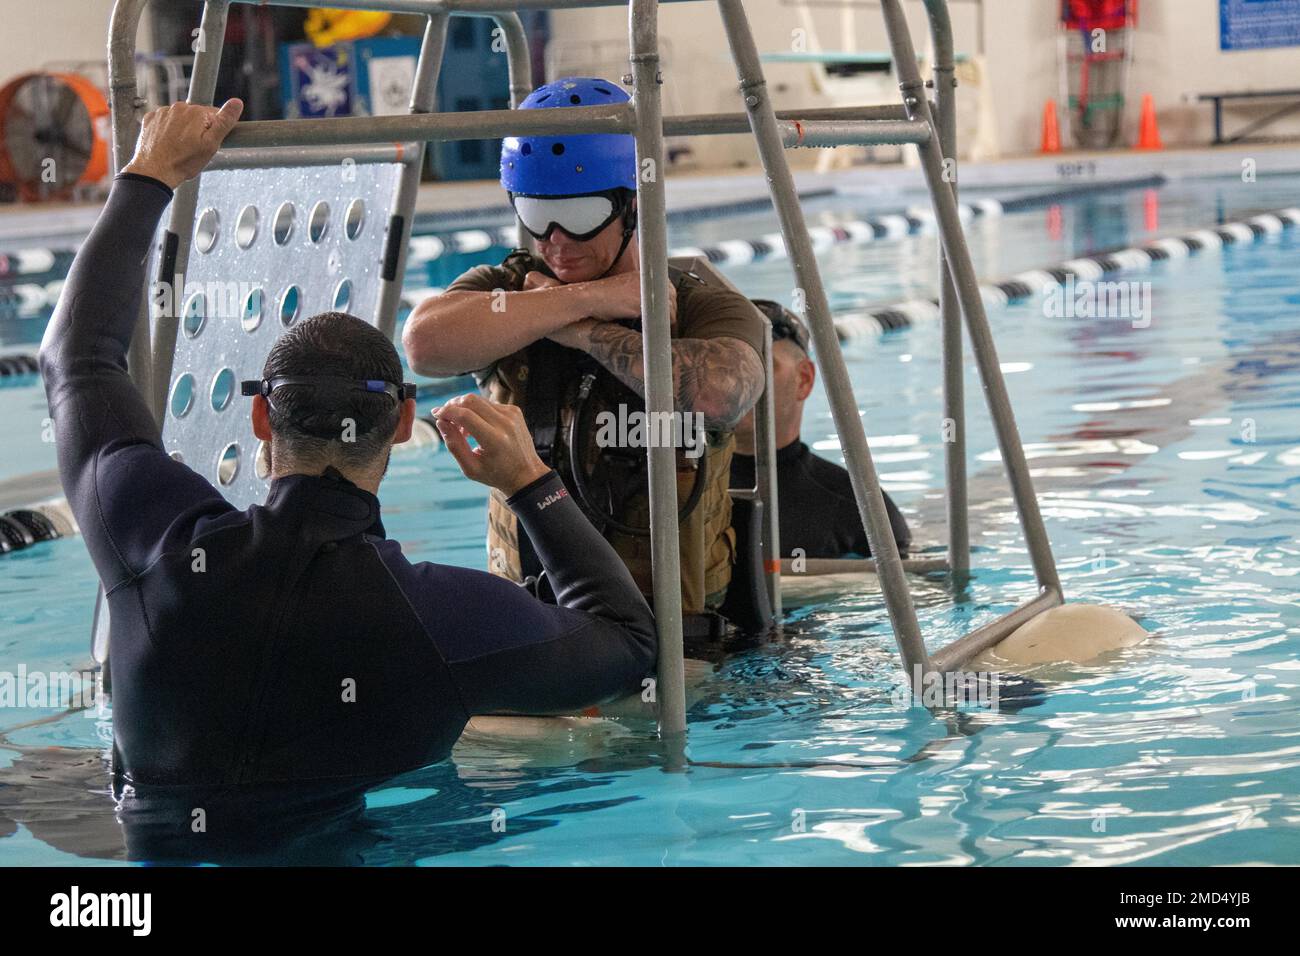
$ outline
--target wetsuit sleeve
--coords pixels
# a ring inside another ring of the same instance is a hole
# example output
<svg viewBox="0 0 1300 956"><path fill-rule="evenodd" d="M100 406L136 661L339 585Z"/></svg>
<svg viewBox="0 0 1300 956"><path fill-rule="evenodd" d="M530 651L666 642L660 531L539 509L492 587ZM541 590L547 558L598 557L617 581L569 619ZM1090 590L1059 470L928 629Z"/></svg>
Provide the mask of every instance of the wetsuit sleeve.
<svg viewBox="0 0 1300 956"><path fill-rule="evenodd" d="M517 625L512 633L495 637L489 646L449 648L448 662L467 711L471 714L503 713L568 713L640 690L642 680L654 667L658 644L652 613L623 562L572 501L558 475L553 470L506 500L532 541L555 589L556 606L538 601L519 586L488 575L494 588L502 588L497 614L511 616Z"/></svg>
<svg viewBox="0 0 1300 956"><path fill-rule="evenodd" d="M41 346L40 365L52 419L61 482L103 584L110 589L147 567L170 529L179 530L177 519L189 509L220 511L231 508L208 482L164 452L158 424L127 373L126 354L141 305L147 259L158 221L171 199L171 189L151 178L122 173L115 182L100 217L74 260Z"/></svg>

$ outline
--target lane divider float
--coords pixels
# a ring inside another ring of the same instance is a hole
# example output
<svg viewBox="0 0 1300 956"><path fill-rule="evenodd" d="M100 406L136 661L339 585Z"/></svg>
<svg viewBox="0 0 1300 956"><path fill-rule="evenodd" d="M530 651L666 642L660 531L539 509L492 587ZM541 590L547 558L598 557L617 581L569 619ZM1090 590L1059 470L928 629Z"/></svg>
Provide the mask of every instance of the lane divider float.
<svg viewBox="0 0 1300 956"><path fill-rule="evenodd" d="M41 316L53 308L77 249L31 248L0 254L0 318ZM931 206L915 206L900 214L890 214L809 228L815 249L819 251L843 243L859 244L935 231L935 219ZM963 223L978 217L990 218L1065 201L1102 191L1160 186L1166 181L1162 175L1136 179L1075 185L1042 192L958 204ZM518 234L513 223L501 226L469 229L411 237L407 265L423 265L453 254L477 254L493 248L515 248ZM716 264L738 264L786 256L783 238L778 231L750 239L734 239L703 247L693 246L670 250L670 256L703 256ZM681 211L681 215L695 213L722 212L702 209ZM820 193L808 193L805 198L820 198Z"/></svg>
<svg viewBox="0 0 1300 956"><path fill-rule="evenodd" d="M36 356L18 353L16 354L0 354L0 378L16 377L35 374L39 373L39 366Z"/></svg>
<svg viewBox="0 0 1300 956"><path fill-rule="evenodd" d="M1300 207L1293 207L1188 233L1181 236L1156 239L1137 246L1106 251L1069 260L1054 267L1027 271L1000 281L982 283L979 288L986 307L995 308L1026 300L1052 286L1065 286L1069 280L1094 281L1108 274L1149 269L1154 262L1187 257L1195 253L1212 253L1228 245L1250 243L1300 224ZM837 333L842 342L868 339L941 318L938 298L910 300L882 307L836 313L834 319Z"/></svg>
<svg viewBox="0 0 1300 956"><path fill-rule="evenodd" d="M13 509L0 514L0 556L28 548L38 543L78 534L79 530L65 499L57 498L36 504L26 508Z"/></svg>

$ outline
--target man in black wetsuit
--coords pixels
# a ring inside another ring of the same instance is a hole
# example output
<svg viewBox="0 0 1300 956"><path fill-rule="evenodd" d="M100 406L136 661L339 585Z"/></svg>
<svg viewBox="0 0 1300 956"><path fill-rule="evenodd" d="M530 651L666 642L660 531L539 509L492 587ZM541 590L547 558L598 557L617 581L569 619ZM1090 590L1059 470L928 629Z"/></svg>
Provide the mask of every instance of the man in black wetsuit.
<svg viewBox="0 0 1300 956"><path fill-rule="evenodd" d="M782 557L792 557L796 548L807 558L870 557L870 552L847 470L816 455L800 440L803 406L815 383L816 371L808 352L809 333L797 316L771 300L753 300L771 321L773 333L772 356L775 442L777 450L779 532ZM754 487L755 478L753 411L736 426L736 451L731 464L731 487ZM887 493L883 496L899 552L905 553L910 545L910 533L905 519Z"/></svg>
<svg viewBox="0 0 1300 956"><path fill-rule="evenodd" d="M543 604L509 581L483 572L429 563L411 564L384 532L376 493L392 446L410 436L414 410L393 344L361 319L333 312L296 324L273 347L252 402L254 431L269 444L273 480L266 504L237 512L208 481L164 452L158 425L126 373L125 355L140 305L150 244L174 188L203 169L237 119L243 105L233 99L220 109L180 103L146 115L134 159L115 182L101 217L79 251L42 344L40 363L55 428L61 480L107 595L110 614L116 767L132 785L232 786L385 777L444 759L471 716L485 713L570 711L636 691L656 658L652 613L616 554L568 498L559 477L539 462L519 410L495 405L476 395L460 396L435 411L446 445L468 476L500 490L530 536L555 587L559 606Z"/></svg>

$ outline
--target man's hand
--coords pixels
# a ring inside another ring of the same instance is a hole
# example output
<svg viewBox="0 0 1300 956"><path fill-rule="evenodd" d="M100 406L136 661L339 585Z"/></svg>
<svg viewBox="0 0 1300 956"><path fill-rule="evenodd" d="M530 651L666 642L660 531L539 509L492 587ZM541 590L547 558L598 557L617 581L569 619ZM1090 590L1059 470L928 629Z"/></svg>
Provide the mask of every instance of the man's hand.
<svg viewBox="0 0 1300 956"><path fill-rule="evenodd" d="M596 324L592 318L581 318L549 333L546 337L561 345L580 350L585 349L591 327ZM562 288L565 284L537 270L532 270L526 274L522 287L522 291L557 288Z"/></svg>
<svg viewBox="0 0 1300 956"><path fill-rule="evenodd" d="M571 323L552 332L545 337L560 345L586 352L591 342L591 332L604 323L588 317L575 322Z"/></svg>
<svg viewBox="0 0 1300 956"><path fill-rule="evenodd" d="M523 291L528 291L545 288L554 288L564 285L559 280L546 275L540 271L532 270L526 274L522 288Z"/></svg>
<svg viewBox="0 0 1300 956"><path fill-rule="evenodd" d="M641 317L640 272L633 271L595 280L584 284L592 307L591 318L613 320ZM668 287L668 311L671 327L675 328L677 311L676 288L670 283Z"/></svg>
<svg viewBox="0 0 1300 956"><path fill-rule="evenodd" d="M537 455L521 409L515 406L496 404L475 393L455 397L433 411L439 431L447 447L467 477L496 488L509 497L549 471ZM472 449L467 442L471 436L479 446Z"/></svg>
<svg viewBox="0 0 1300 956"><path fill-rule="evenodd" d="M156 178L173 189L202 171L236 123L243 110L242 100L229 99L221 108L178 102L150 112L143 117L141 133L134 156L124 171Z"/></svg>
<svg viewBox="0 0 1300 956"><path fill-rule="evenodd" d="M552 332L547 337L559 344L585 351L590 341L590 332L602 321L611 321L641 317L640 272L630 272L580 284L583 289L583 295L591 310L589 315ZM565 284L538 271L531 271L525 276L522 291L560 287ZM671 335L676 333L677 304L676 289L670 283L668 301Z"/></svg>

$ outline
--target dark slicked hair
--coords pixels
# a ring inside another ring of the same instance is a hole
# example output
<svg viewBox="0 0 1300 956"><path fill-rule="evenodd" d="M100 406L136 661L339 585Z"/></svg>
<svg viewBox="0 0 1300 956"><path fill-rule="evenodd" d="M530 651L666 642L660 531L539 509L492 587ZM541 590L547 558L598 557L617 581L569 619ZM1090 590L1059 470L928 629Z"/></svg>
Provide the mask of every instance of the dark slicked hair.
<svg viewBox="0 0 1300 956"><path fill-rule="evenodd" d="M299 463L333 461L354 467L371 466L385 452L400 420L400 404L387 395L362 390L286 385L276 389L271 397L270 425L276 440L286 458ZM276 342L266 359L262 377L327 376L353 380L379 380L401 384L402 366L394 344L376 328L348 313L335 311L318 314L295 325Z"/></svg>

